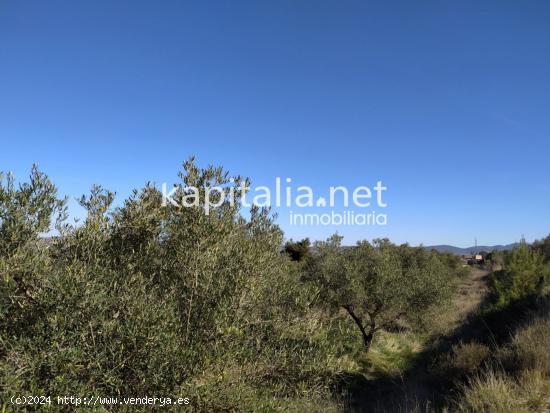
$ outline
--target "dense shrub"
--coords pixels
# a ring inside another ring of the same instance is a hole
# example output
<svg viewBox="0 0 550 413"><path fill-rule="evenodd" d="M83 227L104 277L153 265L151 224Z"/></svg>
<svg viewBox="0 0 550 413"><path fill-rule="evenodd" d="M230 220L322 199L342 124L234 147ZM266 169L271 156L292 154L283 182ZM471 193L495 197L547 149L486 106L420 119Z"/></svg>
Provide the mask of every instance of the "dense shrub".
<svg viewBox="0 0 550 413"><path fill-rule="evenodd" d="M550 276L550 266L544 262L544 257L536 251L531 249L524 241L519 246L505 256L503 269L492 273L491 286L498 300L498 305L503 306L515 301L523 299L530 296L539 295L543 290Z"/></svg>
<svg viewBox="0 0 550 413"><path fill-rule="evenodd" d="M327 340L332 321L310 305L318 294L314 287L299 282L299 276L287 257L280 254L282 234L267 211L253 207L247 219L240 215L238 205L225 200L206 214L202 204L186 208L162 207L160 192L151 185L137 191L118 208L112 208L114 194L97 186L79 202L88 211L85 221L79 226L59 225L60 233L52 246L40 240L38 234L48 230L54 218L63 215L63 200L57 199L55 186L34 168L30 183L17 188L12 180L0 188L0 260L1 282L0 333L0 385L5 395L22 394L131 396L191 396L193 409L207 411L233 410L290 409L294 403L303 407L327 397L331 376L339 371L337 357L340 345ZM220 168L199 169L190 159L180 175L179 188L194 186L204 192L210 185L240 185L240 178L232 179Z"/></svg>
<svg viewBox="0 0 550 413"><path fill-rule="evenodd" d="M535 241L532 245L532 249L543 256L546 262L550 262L550 235L549 235L543 239Z"/></svg>
<svg viewBox="0 0 550 413"><path fill-rule="evenodd" d="M284 248L284 252L294 261L304 261L311 258L311 244L309 238L305 238L300 241L296 241L290 240L286 242Z"/></svg>

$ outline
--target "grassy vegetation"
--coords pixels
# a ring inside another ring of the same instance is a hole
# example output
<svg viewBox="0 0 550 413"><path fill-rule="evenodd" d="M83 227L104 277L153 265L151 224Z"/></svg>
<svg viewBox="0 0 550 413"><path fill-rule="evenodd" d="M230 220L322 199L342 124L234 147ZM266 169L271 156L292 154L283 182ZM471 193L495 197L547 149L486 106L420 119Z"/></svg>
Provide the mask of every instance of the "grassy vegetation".
<svg viewBox="0 0 550 413"><path fill-rule="evenodd" d="M497 349L496 356L492 359L487 368L470 377L462 389L462 395L455 401L460 411L471 412L538 412L545 411L550 408L550 371L548 347L550 343L550 313L538 318L517 332L510 343Z"/></svg>
<svg viewBox="0 0 550 413"><path fill-rule="evenodd" d="M550 409L550 358L548 350L550 343L550 311L548 292L548 266L546 257L536 250L541 247L530 248L523 242L519 247L502 257L502 264L498 270L491 274L490 284L493 294L492 300L479 315L491 335L486 344L469 343L465 357L461 355L465 348L452 356L451 360L467 378L460 380L460 396L456 397L453 405L456 410L467 412L540 412Z"/></svg>
<svg viewBox="0 0 550 413"><path fill-rule="evenodd" d="M537 412L549 408L550 370L550 315L546 304L548 263L544 241L500 257L499 268L487 282L486 272L464 268L457 257L380 240L342 249L338 236L310 247L309 241L283 243L283 235L267 210L253 208L245 219L236 206L224 200L207 215L201 205L185 208L162 207L160 192L150 185L137 191L118 208L111 207L115 195L97 186L79 202L89 212L83 224L69 226L65 220L65 203L47 177L34 169L28 183L16 184L10 177L0 185L0 386L4 411L15 410L8 400L11 395L90 395L130 397L157 396L190 397L189 411L322 411L415 412L434 411L501 412ZM186 162L177 185L205 189L214 185L239 185L241 179L214 167L199 169L192 160ZM39 237L55 223L60 235L51 244ZM136 407L115 406L104 411L137 411ZM64 410L54 404L50 410Z"/></svg>

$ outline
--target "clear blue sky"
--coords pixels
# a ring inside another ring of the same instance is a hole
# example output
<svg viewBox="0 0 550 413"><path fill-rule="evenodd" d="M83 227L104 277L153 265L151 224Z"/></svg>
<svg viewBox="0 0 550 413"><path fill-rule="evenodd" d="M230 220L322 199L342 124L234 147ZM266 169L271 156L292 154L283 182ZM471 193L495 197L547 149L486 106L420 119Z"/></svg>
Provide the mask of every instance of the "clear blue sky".
<svg viewBox="0 0 550 413"><path fill-rule="evenodd" d="M546 1L204 1L7 1L0 1L0 168L25 177L34 161L55 180L62 193L75 197L87 191L92 183L100 183L124 196L147 180L174 181L181 161L194 153L200 163L224 164L231 172L250 176L255 184L271 184L275 176L292 177L294 181L321 189L333 185L374 185L379 178L387 185L388 225L382 228L365 227L339 228L347 242L384 235L398 242L471 246L476 235L482 244L510 243L524 234L528 241L550 233L550 2ZM288 237L323 238L337 228L292 228L282 216L280 222ZM81 213L72 201L71 210L76 217Z"/></svg>

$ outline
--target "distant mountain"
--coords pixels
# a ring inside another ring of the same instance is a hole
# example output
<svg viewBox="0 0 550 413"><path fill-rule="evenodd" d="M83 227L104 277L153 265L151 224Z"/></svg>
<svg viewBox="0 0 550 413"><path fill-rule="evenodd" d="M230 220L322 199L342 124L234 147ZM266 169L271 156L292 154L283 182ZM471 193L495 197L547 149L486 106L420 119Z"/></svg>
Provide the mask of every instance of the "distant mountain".
<svg viewBox="0 0 550 413"><path fill-rule="evenodd" d="M497 251L501 251L510 250L514 248L520 244L514 243L506 245L482 246L474 246L466 248L462 248L449 245L424 246L425 249L430 250L435 250L439 252L447 252L452 253L458 255L468 255L474 252L478 252L482 251L489 252L496 250Z"/></svg>

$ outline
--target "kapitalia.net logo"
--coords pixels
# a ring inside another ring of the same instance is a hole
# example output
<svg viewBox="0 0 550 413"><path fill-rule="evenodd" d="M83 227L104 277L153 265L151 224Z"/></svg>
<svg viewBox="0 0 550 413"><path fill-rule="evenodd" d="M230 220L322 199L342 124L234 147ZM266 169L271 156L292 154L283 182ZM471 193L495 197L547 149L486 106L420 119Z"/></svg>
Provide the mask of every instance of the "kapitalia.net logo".
<svg viewBox="0 0 550 413"><path fill-rule="evenodd" d="M387 225L388 218L385 209L388 205L385 201L385 193L388 188L379 180L372 186L359 186L351 188L344 186L330 186L323 196L316 196L312 187L304 185L293 187L291 178L282 179L276 176L273 188L266 186L249 187L245 181L237 183L230 179L230 185L224 186L210 186L199 188L191 186L174 186L169 189L166 183L162 184L162 207L200 207L207 214L226 203L248 208L254 205L260 207L270 207L276 209L287 208L290 225L303 226L319 225L323 226L334 225L367 225L380 226Z"/></svg>

